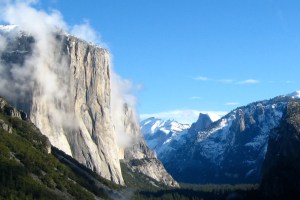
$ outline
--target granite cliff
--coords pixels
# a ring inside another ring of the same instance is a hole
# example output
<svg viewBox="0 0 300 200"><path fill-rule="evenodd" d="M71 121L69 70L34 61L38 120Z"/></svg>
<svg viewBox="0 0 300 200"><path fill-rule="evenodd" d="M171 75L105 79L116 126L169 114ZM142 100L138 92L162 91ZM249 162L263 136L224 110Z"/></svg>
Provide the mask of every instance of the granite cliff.
<svg viewBox="0 0 300 200"><path fill-rule="evenodd" d="M41 36L22 31L16 26L0 26L0 39L5 40L5 47L0 49L1 58L0 69L0 74L2 78L0 82L0 95L4 96L16 107L25 111L30 119L49 139L52 145L62 150L103 177L119 184L124 184L120 166L120 160L126 158L129 162L134 151L124 149L131 148L134 143L144 147L138 149L148 149L139 133L138 121L134 116L134 112L126 113L130 108L124 105L127 109L121 110L117 115L112 110L111 79L110 56L107 50L60 31L54 31ZM150 151L142 150L139 154L139 158L145 158L149 157L156 159ZM130 137L126 144L120 145L120 134L123 138ZM117 121L125 122L120 132L120 124L113 123ZM153 173L146 176L159 176L163 181L163 176L159 174L154 175Z"/></svg>

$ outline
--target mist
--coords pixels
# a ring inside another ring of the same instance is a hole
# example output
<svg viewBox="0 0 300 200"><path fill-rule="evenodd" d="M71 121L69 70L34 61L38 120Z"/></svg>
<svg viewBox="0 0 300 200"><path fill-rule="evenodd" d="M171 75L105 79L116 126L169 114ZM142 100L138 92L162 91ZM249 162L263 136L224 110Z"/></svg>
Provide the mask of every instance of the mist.
<svg viewBox="0 0 300 200"><path fill-rule="evenodd" d="M93 29L87 20L80 24L69 25L65 22L61 13L55 9L48 12L35 8L38 1L26 0L28 1L13 1L8 0L0 2L0 20L7 24L12 24L17 25L10 34L17 34L22 31L34 37L34 41L31 54L26 55L25 61L22 65L18 64L7 66L1 62L0 65L0 94L9 99L14 100L30 98L32 91L36 91L34 95L38 100L49 107L46 109L52 122L63 127L77 129L76 116L68 109L69 105L57 106L58 102L67 102L70 97L69 80L68 78L70 71L68 64L68 58L57 51L58 45L56 38L57 33L63 33L68 32L81 39L99 46L103 46L100 35ZM123 79L115 73L111 67L111 105L112 109L111 116L117 137L118 146L125 147L131 144L131 138L124 130L124 104L135 107L135 97L130 93L132 85L130 81ZM0 55L6 48L7 40L11 35L4 37L0 35ZM136 123L139 120L135 117Z"/></svg>
<svg viewBox="0 0 300 200"><path fill-rule="evenodd" d="M128 133L125 132L126 128L125 119L126 121L125 110L126 105L133 109L135 108L136 104L136 97L133 95L134 85L130 80L123 79L113 71L112 67L111 69L111 98L112 118L114 126L117 136L117 141L119 146L123 148L125 148L131 145L134 140L134 134ZM138 124L139 119L138 118L134 109L132 115L134 116L130 116L134 119L131 119Z"/></svg>

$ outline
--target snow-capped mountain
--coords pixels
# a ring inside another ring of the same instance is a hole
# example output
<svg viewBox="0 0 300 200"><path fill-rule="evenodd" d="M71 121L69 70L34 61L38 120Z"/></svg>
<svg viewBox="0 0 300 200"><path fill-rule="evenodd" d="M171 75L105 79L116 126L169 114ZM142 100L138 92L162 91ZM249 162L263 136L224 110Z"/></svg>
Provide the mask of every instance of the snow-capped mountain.
<svg viewBox="0 0 300 200"><path fill-rule="evenodd" d="M296 91L287 95L288 96L294 99L300 98L300 91Z"/></svg>
<svg viewBox="0 0 300 200"><path fill-rule="evenodd" d="M166 155L170 154L176 149L182 145L183 138L185 137L189 129L193 129L202 130L206 129L213 121L219 119L213 114L206 114L200 113L198 120L190 126L189 124L182 124L174 120L165 120L152 117L144 120L140 122L141 130L148 145L153 151L155 151L159 159L164 160Z"/></svg>
<svg viewBox="0 0 300 200"><path fill-rule="evenodd" d="M152 117L153 118L144 119L146 120L141 121L141 129L143 132L145 136L152 135L155 133L160 130L166 134L169 134L173 132L180 132L190 127L190 125L186 124L182 124L174 120L164 120Z"/></svg>
<svg viewBox="0 0 300 200"><path fill-rule="evenodd" d="M148 145L151 149L157 153L157 154L159 158L162 153L163 155L163 149L175 138L182 134L186 133L188 128L190 128L190 125L186 124L182 124L176 121L172 120L164 120L152 117L144 120L140 122L141 131Z"/></svg>
<svg viewBox="0 0 300 200"><path fill-rule="evenodd" d="M206 129L202 129L194 125L180 138L180 144L173 139L167 146L176 147L169 151L165 151L163 156L159 157L167 169L175 179L181 182L200 183L258 183L260 179L262 166L267 150L270 132L279 125L280 121L286 110L288 102L293 101L299 101L299 97L300 91L284 96L279 96L269 100L255 102L248 105L240 107L232 111L217 121L209 125Z"/></svg>

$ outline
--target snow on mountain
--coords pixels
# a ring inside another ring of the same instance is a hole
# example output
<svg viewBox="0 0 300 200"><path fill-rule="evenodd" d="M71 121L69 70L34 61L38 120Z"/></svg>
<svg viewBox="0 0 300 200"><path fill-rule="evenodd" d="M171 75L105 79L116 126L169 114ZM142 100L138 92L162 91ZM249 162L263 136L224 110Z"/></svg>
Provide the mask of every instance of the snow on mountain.
<svg viewBox="0 0 300 200"><path fill-rule="evenodd" d="M219 119L219 116L215 114L204 114L200 113L198 120L190 126L190 125L186 124L182 124L174 120L164 120L152 117L144 120L140 122L141 130L147 143L152 150L155 151L159 159L164 160L166 155L170 154L176 150L177 148L181 146L187 135L189 129L195 129L204 130L214 121L210 118L212 117L214 120Z"/></svg>
<svg viewBox="0 0 300 200"><path fill-rule="evenodd" d="M178 139L178 136L187 132L187 130L191 126L187 124L182 124L176 121L172 120L164 120L151 117L140 122L141 131L149 147L157 153L158 157L163 153L163 149L165 149L169 142L176 138Z"/></svg>
<svg viewBox="0 0 300 200"><path fill-rule="evenodd" d="M300 98L300 91L296 91L287 95L288 96L289 96L293 98Z"/></svg>
<svg viewBox="0 0 300 200"><path fill-rule="evenodd" d="M141 122L141 129L145 136L146 135L152 135L158 131L158 130L162 131L166 134L168 134L172 132L180 132L190 127L188 124L181 124L173 120L166 120L158 119L153 117L151 118L146 119L142 121Z"/></svg>
<svg viewBox="0 0 300 200"><path fill-rule="evenodd" d="M211 112L207 112L209 113L202 113L208 115L209 117L212 121L213 122L214 122L220 119L221 117L219 114Z"/></svg>
<svg viewBox="0 0 300 200"><path fill-rule="evenodd" d="M260 179L262 163L265 157L267 150L270 132L279 125L280 121L284 115L288 102L293 101L299 101L300 92L295 92L290 95L283 96L279 96L269 100L255 102L248 105L240 107L232 111L217 121L211 124L207 123L207 127L203 129L197 125L202 124L206 124L204 120L206 116L201 116L196 123L194 123L188 131L180 137L180 143L173 139L168 145L170 151L164 151L164 155L159 157L167 169L175 179L181 182L200 183L257 183Z"/></svg>

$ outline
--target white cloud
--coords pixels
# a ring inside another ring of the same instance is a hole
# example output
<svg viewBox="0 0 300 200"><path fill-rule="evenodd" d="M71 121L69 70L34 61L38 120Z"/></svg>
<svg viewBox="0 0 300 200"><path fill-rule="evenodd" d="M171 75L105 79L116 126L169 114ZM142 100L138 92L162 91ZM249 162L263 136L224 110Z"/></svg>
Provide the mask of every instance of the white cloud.
<svg viewBox="0 0 300 200"><path fill-rule="evenodd" d="M217 82L229 84L229 83L233 83L235 81L231 79L219 79L221 80L217 80Z"/></svg>
<svg viewBox="0 0 300 200"><path fill-rule="evenodd" d="M207 77L201 76L197 76L199 77L193 78L194 80L203 81L209 81L216 82L224 84L237 84L241 85L248 84L256 84L260 83L260 81L255 79L248 79L240 81L236 81L232 79L212 79Z"/></svg>
<svg viewBox="0 0 300 200"><path fill-rule="evenodd" d="M194 97L190 97L190 99L194 100L198 100L203 98L198 96L192 96Z"/></svg>
<svg viewBox="0 0 300 200"><path fill-rule="evenodd" d="M0 55L2 51L4 51L7 45L6 39L2 36L0 34Z"/></svg>
<svg viewBox="0 0 300 200"><path fill-rule="evenodd" d="M205 81L211 80L207 77L201 76L197 76L199 77L195 77L194 80Z"/></svg>
<svg viewBox="0 0 300 200"><path fill-rule="evenodd" d="M228 102L224 104L228 106L233 106L240 105L240 103L238 102Z"/></svg>
<svg viewBox="0 0 300 200"><path fill-rule="evenodd" d="M141 114L140 116L141 120L146 119L150 117L154 117L167 120L168 119L173 119L181 123L192 124L190 123L196 122L198 118L200 113L202 113L209 114L213 121L215 121L226 114L227 114L227 112L221 111L207 111L193 110L189 109L187 110L174 110L163 112L148 114Z"/></svg>
<svg viewBox="0 0 300 200"><path fill-rule="evenodd" d="M242 84L240 85L247 84L257 84L261 81L254 79L249 79L245 80L237 82L237 84Z"/></svg>
<svg viewBox="0 0 300 200"><path fill-rule="evenodd" d="M137 135L133 135L129 132L128 127L124 127L127 125L125 121L128 120L127 118L129 114L132 118L132 122L138 123L139 120L135 108L137 100L135 96L133 95L135 91L138 91L143 86L139 85L135 85L132 81L122 78L114 72L114 71L111 67L110 71L111 77L110 81L111 85L111 112L112 120L117 137L117 141L119 146L124 148L130 146L134 140ZM125 105L127 105L130 107L128 109L130 113L125 113Z"/></svg>
<svg viewBox="0 0 300 200"><path fill-rule="evenodd" d="M256 84L260 83L260 81L255 79L248 79L240 81L236 81L232 79L213 79L203 76L200 76L193 78L194 80L203 81L209 81L216 82L224 84L237 84L241 85L250 84Z"/></svg>
<svg viewBox="0 0 300 200"><path fill-rule="evenodd" d="M74 25L74 26L70 28L70 32L75 36L89 42L100 45L100 46L104 46L100 41L100 34L97 33L91 26L89 22L90 21L85 20L82 24Z"/></svg>

